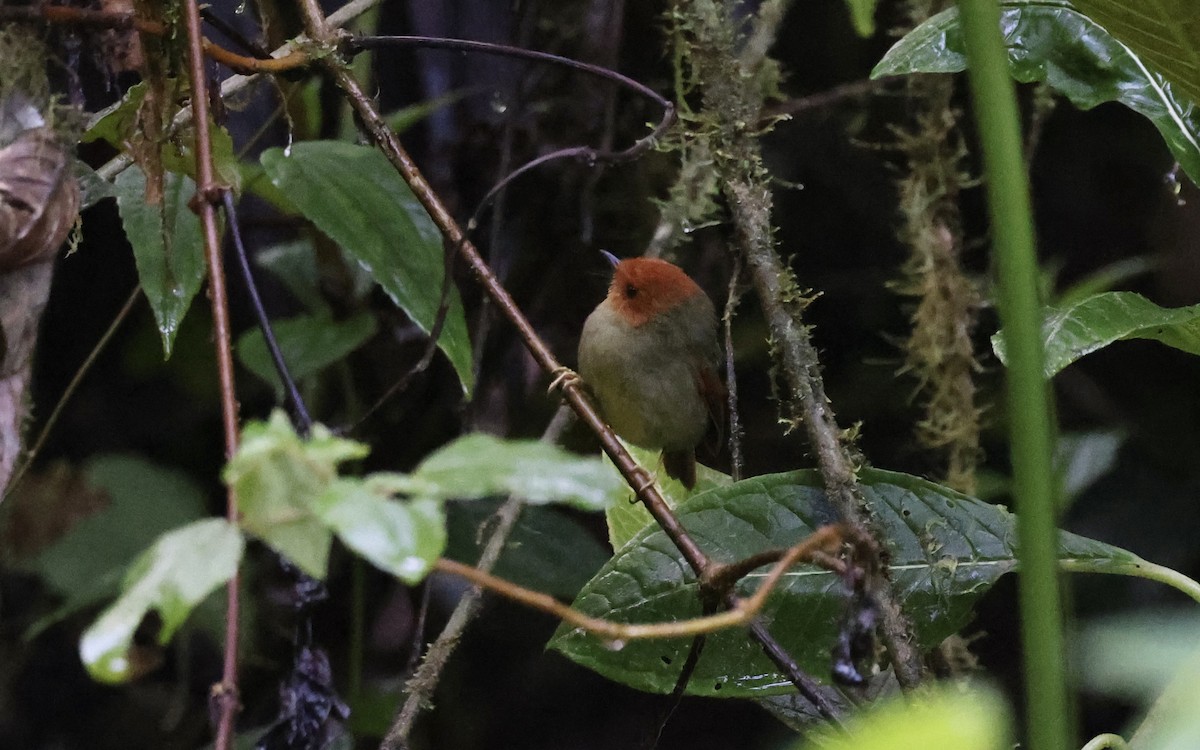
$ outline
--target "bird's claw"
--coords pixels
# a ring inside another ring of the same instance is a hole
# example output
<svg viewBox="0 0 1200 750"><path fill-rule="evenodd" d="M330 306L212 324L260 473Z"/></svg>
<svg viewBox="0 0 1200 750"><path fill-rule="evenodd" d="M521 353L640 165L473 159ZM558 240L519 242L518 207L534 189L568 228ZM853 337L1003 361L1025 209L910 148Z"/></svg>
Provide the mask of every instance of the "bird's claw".
<svg viewBox="0 0 1200 750"><path fill-rule="evenodd" d="M570 368L564 366L560 366L552 371L554 377L547 389L548 394L552 393L557 390L562 390L569 386L576 386L583 381L581 376Z"/></svg>

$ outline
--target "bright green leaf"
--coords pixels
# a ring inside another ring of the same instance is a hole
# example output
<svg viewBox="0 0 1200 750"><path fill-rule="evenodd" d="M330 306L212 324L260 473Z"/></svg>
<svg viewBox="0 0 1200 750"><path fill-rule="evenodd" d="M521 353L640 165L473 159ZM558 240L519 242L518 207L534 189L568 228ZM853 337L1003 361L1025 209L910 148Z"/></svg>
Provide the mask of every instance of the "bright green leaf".
<svg viewBox="0 0 1200 750"><path fill-rule="evenodd" d="M1001 3L1002 24L1012 77L1021 82L1043 81L1084 110L1105 102L1117 101L1148 118L1157 128L1176 159L1193 181L1200 181L1200 119L1191 100L1175 94L1170 83L1091 18L1074 9L1064 0L1007 0ZM956 8L950 8L920 25L891 48L872 72L872 77L913 73L955 73L966 69L966 58Z"/></svg>
<svg viewBox="0 0 1200 750"><path fill-rule="evenodd" d="M968 623L974 602L1002 575L1016 569L1015 518L1004 509L907 475L864 468L859 476L864 497L875 512L887 550L896 594L912 620L921 646L929 649ZM677 508L678 519L714 561L731 562L768 549L789 547L837 517L825 497L819 474L809 471L758 477L688 498ZM574 606L588 614L628 622L661 622L700 615L695 576L661 529L645 529L623 547L579 595ZM812 566L798 566L787 574L761 614L776 639L803 669L819 678L830 673L830 654L844 606L841 581L833 574ZM691 639L628 641L618 649L579 630L562 626L550 644L572 659L612 679L649 692L670 693L685 659ZM687 690L693 694L720 697L758 697L794 689L740 628L711 634ZM1059 537L1059 555L1093 571L1115 570L1142 562L1129 552L1064 532ZM762 569L744 578L739 587L743 595L756 588L766 572Z"/></svg>
<svg viewBox="0 0 1200 750"><path fill-rule="evenodd" d="M195 193L195 183L189 178L171 173L164 174L164 194L160 205L147 204L145 198L145 176L137 166L131 166L116 178L117 201L126 234L132 247L142 289L151 305L162 340L165 356L169 358L176 332L203 280L206 271L199 220L187 205Z"/></svg>
<svg viewBox="0 0 1200 750"><path fill-rule="evenodd" d="M205 516L205 499L203 493L186 475L133 457L108 456L92 459L84 469L88 483L104 493L108 500L107 507L75 524L68 533L28 564L55 590L66 598L62 608L38 623L40 627L116 593L122 576L129 563L162 533Z"/></svg>
<svg viewBox="0 0 1200 750"><path fill-rule="evenodd" d="M267 543L313 577L324 579L332 532L315 514L314 507L319 497L336 481L338 463L367 456L369 449L365 445L335 436L323 425L315 425L308 440L301 439L292 428L283 412L276 410L268 422L251 422L244 427L238 452L226 466L222 478L237 492L242 527Z"/></svg>
<svg viewBox="0 0 1200 750"><path fill-rule="evenodd" d="M1130 292L1109 292L1090 297L1061 308L1048 307L1043 311L1042 334L1046 355L1045 372L1048 379L1079 359L1116 341L1131 339L1151 339L1192 354L1200 354L1200 305L1177 308L1162 308L1138 294ZM992 337L993 348L1002 362L1006 361L1002 330Z"/></svg>
<svg viewBox="0 0 1200 750"><path fill-rule="evenodd" d="M899 696L869 707L847 718L844 732L826 729L814 737L794 746L800 750L1009 750L1013 747L1010 735L1008 711L1001 697L990 690L965 689L950 685L912 696Z"/></svg>
<svg viewBox="0 0 1200 750"><path fill-rule="evenodd" d="M284 359L293 377L299 380L314 374L344 358L372 337L377 329L376 319L368 313L360 313L341 321L334 321L327 315L302 315L273 323L272 327ZM282 386L260 330L255 328L242 335L237 342L237 354L240 362L258 377L271 384L278 393L282 393Z"/></svg>
<svg viewBox="0 0 1200 750"><path fill-rule="evenodd" d="M165 645L197 604L236 573L243 550L243 538L238 529L223 519L215 518L195 522L164 534L133 563L125 577L122 594L83 635L80 642L80 654L84 664L95 679L112 684L130 678L131 665L128 653L135 631L148 611L155 609L162 618L157 640Z"/></svg>
<svg viewBox="0 0 1200 750"><path fill-rule="evenodd" d="M696 485L691 492L677 480L670 477L662 470L660 452L644 449L622 441L625 447L639 464L653 472L660 493L672 509L688 496L731 484L732 480L728 475L697 463ZM621 479L622 483L614 499L605 511L610 543L614 550L619 549L641 530L654 523L652 516L640 502L635 501L634 493ZM605 462L615 474L617 470L605 455Z"/></svg>
<svg viewBox="0 0 1200 750"><path fill-rule="evenodd" d="M445 516L441 501L425 498L400 501L390 500L388 491L375 488L369 480L340 480L331 484L316 501L315 510L322 522L336 533L344 544L374 565L411 585L422 581L446 546Z"/></svg>
<svg viewBox="0 0 1200 750"><path fill-rule="evenodd" d="M506 440L479 433L457 439L428 456L413 473L413 479L430 485L430 491L444 498L476 498L497 495L516 495L533 504L557 502L588 510L603 510L619 487L618 478L597 458L585 458L567 452L551 444L530 440Z"/></svg>
<svg viewBox="0 0 1200 750"><path fill-rule="evenodd" d="M444 251L441 236L423 207L383 155L373 148L332 141L298 142L287 151L273 148L263 153L260 159L270 179L309 220L368 268L385 291L427 333L436 319L444 271ZM438 344L454 367L468 395L473 385L471 346L458 289L450 285L449 307Z"/></svg>

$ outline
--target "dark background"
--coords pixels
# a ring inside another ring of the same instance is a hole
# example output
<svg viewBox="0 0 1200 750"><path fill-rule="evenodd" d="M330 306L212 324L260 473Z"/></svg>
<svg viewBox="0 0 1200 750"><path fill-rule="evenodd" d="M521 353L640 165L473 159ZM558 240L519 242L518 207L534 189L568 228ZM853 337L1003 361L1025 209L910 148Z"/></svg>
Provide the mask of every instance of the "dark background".
<svg viewBox="0 0 1200 750"><path fill-rule="evenodd" d="M898 375L908 304L888 288L904 259L894 185L901 168L889 128L906 112L898 86L884 84L863 95L844 97L778 124L762 141L769 169L784 182L775 193L779 251L820 299L808 309L832 402L844 427L862 421L861 449L875 466L936 477L938 462L912 439L914 381ZM1200 270L1193 245L1200 197L1188 186L1177 199L1166 179L1172 162L1150 123L1115 104L1080 113L1063 101L1047 119L1031 173L1042 263L1059 289L1105 265L1127 258L1146 257L1153 269L1125 284L1166 306L1200 303ZM1200 488L1200 369L1195 358L1153 343L1129 341L1088 357L1055 380L1059 422L1065 431L1117 429L1127 436L1112 471L1072 504L1063 526L1195 576L1200 570L1198 492ZM462 219L505 171L551 149L577 144L630 143L656 115L651 104L620 93L607 129L607 85L573 72L492 57L404 48L375 53L372 84L387 111L453 91L470 92L402 135L425 173ZM653 733L664 699L629 691L542 649L555 624L543 615L491 599L444 674L435 707L418 726L414 748L620 748L636 746ZM652 153L635 163L601 171L573 162L558 162L517 180L474 237L526 313L564 361L571 362L581 321L603 295L607 274L598 249L625 256L643 252L672 176L671 155ZM68 620L26 644L22 626L48 605L37 580L13 572L3 576L5 653L20 655L0 669L0 748L192 748L207 742L205 695L219 673L219 647L199 631L189 636L186 653L132 686L108 689L89 682L78 662L75 643L92 612ZM221 442L207 302L199 295L169 361L164 362L148 308L140 303L74 395L36 463L37 471L107 453L133 453L188 472L209 491L215 513L220 507ZM476 399L463 404L449 367L440 360L355 434L376 448L367 468L408 469L433 448L467 429L536 437L558 405L509 326L484 304L474 280L459 274L480 365ZM605 64L670 95L671 72L660 2L426 0L382 5L379 33L417 33L506 42ZM58 264L36 364L34 433L137 282L113 200L84 212L82 247ZM841 1L794 3L773 51L783 65L785 95L798 99L864 80L893 39L887 31L903 20L897 3L881 2L875 38L857 38ZM734 338L749 474L811 466L801 436L781 434L757 300L748 294L740 309ZM435 635L453 605L456 584L436 578L429 590L409 590L366 569L367 682L394 696L409 660L418 601L429 593L428 637ZM258 615L243 671L243 727L266 725L277 712L277 685L291 656L290 614L279 602L282 578L260 549L247 588ZM351 377L313 384L317 419L344 426L421 355L420 338L391 335L406 326L378 293L365 302L385 323L377 337L349 358ZM686 699L665 729L660 748L776 747L791 735L761 709L746 702ZM970 632L984 633L972 646L984 669L1020 703L1015 587L1010 577L984 598ZM1105 577L1071 581L1076 618L1182 603L1180 597L1159 584ZM331 599L316 611L316 637L330 652L338 684L345 685L353 564L336 554L329 584ZM999 369L988 344L996 313L985 307L977 335L986 417L986 471L1007 474ZM717 300L723 300L730 266L722 226L697 230L673 255ZM228 126L240 147L272 113L278 97L261 83L229 115ZM980 188L963 192L968 267L986 279L987 249ZM297 232L259 201L245 200L242 217L252 251ZM1083 695L1081 716L1087 735L1120 729L1130 708ZM85 54L81 63L87 107L96 110L116 97L129 74L106 80ZM263 417L274 404L269 388L240 372L242 416ZM285 317L299 308L280 285L260 273L271 314ZM326 82L321 137L338 132L337 98ZM252 35L252 13L219 1L212 10ZM234 280L231 295L238 330L252 325L241 286ZM279 120L248 155L284 141ZM602 542L603 520L570 514ZM386 721L391 709L356 706L357 715ZM596 447L578 428L567 441L581 451ZM96 166L110 155L94 146L83 155ZM173 720L164 719L174 699L185 707ZM968 156L964 171L978 176L978 165ZM47 38L66 59L58 33ZM727 470L727 455L706 459Z"/></svg>

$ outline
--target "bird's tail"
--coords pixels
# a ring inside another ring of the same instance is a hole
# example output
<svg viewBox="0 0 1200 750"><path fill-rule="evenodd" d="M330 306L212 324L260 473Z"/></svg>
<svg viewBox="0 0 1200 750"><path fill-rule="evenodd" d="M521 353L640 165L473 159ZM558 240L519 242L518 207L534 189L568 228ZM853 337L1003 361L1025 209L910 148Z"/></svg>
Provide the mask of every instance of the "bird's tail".
<svg viewBox="0 0 1200 750"><path fill-rule="evenodd" d="M696 464L694 448L675 451L663 451L662 456L663 466L669 476L679 481L689 490L693 489L696 483Z"/></svg>

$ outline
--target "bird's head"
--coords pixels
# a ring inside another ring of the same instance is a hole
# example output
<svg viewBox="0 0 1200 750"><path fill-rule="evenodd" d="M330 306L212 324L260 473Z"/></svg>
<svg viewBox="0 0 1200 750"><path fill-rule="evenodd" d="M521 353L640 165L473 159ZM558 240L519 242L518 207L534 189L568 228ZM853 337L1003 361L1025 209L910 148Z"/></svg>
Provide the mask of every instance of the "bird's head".
<svg viewBox="0 0 1200 750"><path fill-rule="evenodd" d="M620 260L608 253L604 253L614 266L614 274L607 298L610 305L633 327L639 327L660 315L669 313L694 296L704 294L700 287L678 267L666 261L649 258L635 258Z"/></svg>

